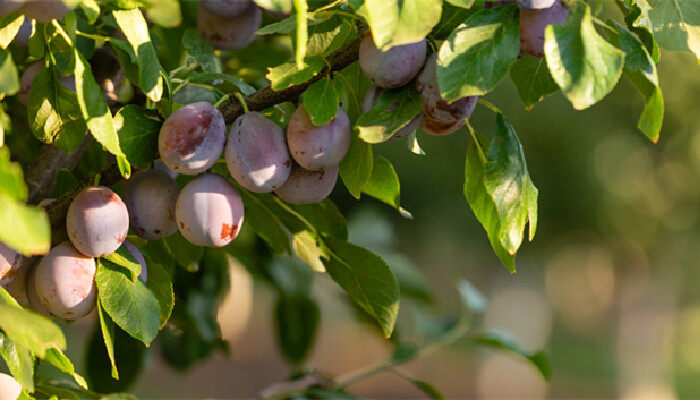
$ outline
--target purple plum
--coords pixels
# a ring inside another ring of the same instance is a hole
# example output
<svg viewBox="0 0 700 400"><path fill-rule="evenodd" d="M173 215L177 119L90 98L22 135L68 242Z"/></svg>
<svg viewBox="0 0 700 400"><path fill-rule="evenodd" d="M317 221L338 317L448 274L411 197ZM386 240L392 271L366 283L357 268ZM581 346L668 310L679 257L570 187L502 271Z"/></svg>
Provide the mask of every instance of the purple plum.
<svg viewBox="0 0 700 400"><path fill-rule="evenodd" d="M316 171L337 166L343 158L349 149L351 138L350 122L347 115L343 109L339 107L337 115L328 123L322 126L315 126L304 106L300 105L292 115L287 128L287 142L292 156L296 162L306 169Z"/></svg>

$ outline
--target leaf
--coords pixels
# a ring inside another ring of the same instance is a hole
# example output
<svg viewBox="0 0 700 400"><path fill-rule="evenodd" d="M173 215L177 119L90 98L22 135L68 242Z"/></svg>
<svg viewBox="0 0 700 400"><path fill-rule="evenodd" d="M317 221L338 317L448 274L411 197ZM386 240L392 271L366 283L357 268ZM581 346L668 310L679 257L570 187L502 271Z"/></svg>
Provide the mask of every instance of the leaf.
<svg viewBox="0 0 700 400"><path fill-rule="evenodd" d="M60 370L72 376L79 385L84 389L88 389L87 384L84 378L80 375L76 373L75 368L73 364L70 360L61 350L56 348L52 348L47 351L46 355L42 360L54 366Z"/></svg>
<svg viewBox="0 0 700 400"><path fill-rule="evenodd" d="M483 9L483 0L447 0L443 5L442 13L440 21L431 34L432 37L439 38L447 38L451 32L470 17ZM470 3L470 2L475 4L468 8L462 7L466 4Z"/></svg>
<svg viewBox="0 0 700 400"><path fill-rule="evenodd" d="M94 24L99 16L100 14L100 9L98 4L96 0L79 0L79 6L83 11L86 17L89 24Z"/></svg>
<svg viewBox="0 0 700 400"><path fill-rule="evenodd" d="M148 276L146 286L154 293L160 309L160 323L159 328L162 329L165 325L171 316L175 301L175 295L173 289L173 284L170 275L160 264L153 262L149 262L148 267Z"/></svg>
<svg viewBox="0 0 700 400"><path fill-rule="evenodd" d="M272 89L276 91L282 90L290 86L308 81L319 73L323 67L323 60L319 57L310 57L305 60L303 69L297 69L297 65L294 63L286 63L270 69L266 76L271 82Z"/></svg>
<svg viewBox="0 0 700 400"><path fill-rule="evenodd" d="M398 284L388 265L379 257L365 249L351 244L343 240L328 237L323 240L330 250L330 259L323 260L326 270L334 281L366 312L378 322L386 338L391 336L398 315L399 301L400 294Z"/></svg>
<svg viewBox="0 0 700 400"><path fill-rule="evenodd" d="M347 239L348 235L347 223L344 216L330 198L323 199L323 201L311 204L289 205L296 213L296 215L300 217L316 231L320 234L334 237L342 239Z"/></svg>
<svg viewBox="0 0 700 400"><path fill-rule="evenodd" d="M534 105L559 89L550 74L544 59L525 55L514 63L510 69L510 76L516 87L519 95L526 109L530 110Z"/></svg>
<svg viewBox="0 0 700 400"><path fill-rule="evenodd" d="M369 111L364 113L357 119L356 126L360 138L366 142L374 144L383 142L387 140L397 131L405 126L422 111L420 95L414 85L407 85L401 88L384 90L377 100L373 103L372 107Z"/></svg>
<svg viewBox="0 0 700 400"><path fill-rule="evenodd" d="M118 25L127 38L130 45L138 60L139 73L137 82L131 81L141 88L150 100L154 102L160 101L163 91L163 79L160 72L160 64L154 47L149 34L146 21L138 8L127 10L113 10L112 13Z"/></svg>
<svg viewBox="0 0 700 400"><path fill-rule="evenodd" d="M182 43L187 51L201 66L205 72L216 72L216 57L214 53L213 45L203 38L200 34L193 30L186 30L182 39Z"/></svg>
<svg viewBox="0 0 700 400"><path fill-rule="evenodd" d="M114 346L114 322L106 313L102 305L98 302L97 306L101 332L106 352L107 352L111 365L111 377L115 379L119 379L119 375L115 357Z"/></svg>
<svg viewBox="0 0 700 400"><path fill-rule="evenodd" d="M314 125L321 126L330 122L338 113L339 101L339 97L334 85L330 78L327 76L310 85L302 95L302 101L305 108L309 114Z"/></svg>
<svg viewBox="0 0 700 400"><path fill-rule="evenodd" d="M265 26L257 30L256 34L259 35L282 34L289 34L296 30L296 16L292 16L282 20Z"/></svg>
<svg viewBox="0 0 700 400"><path fill-rule="evenodd" d="M171 255L179 265L188 270L196 270L199 262L202 257L204 252L203 248L192 244L183 237L179 231L165 238L165 243Z"/></svg>
<svg viewBox="0 0 700 400"><path fill-rule="evenodd" d="M24 180L22 168L20 164L16 162L12 162L10 158L10 150L6 147L0 147L0 194L4 194L14 199L24 202L27 197L27 189Z"/></svg>
<svg viewBox="0 0 700 400"><path fill-rule="evenodd" d="M224 80L229 82L234 85L245 95L249 95L256 91L256 89L238 78L228 75L220 73L214 72L206 72L202 73L194 74L188 76L187 81L193 83L206 83L217 80Z"/></svg>
<svg viewBox="0 0 700 400"><path fill-rule="evenodd" d="M49 319L32 312L13 305L8 304L0 300L0 327L10 341L11 341L17 346L24 347L40 358L45 357L47 351L52 348L66 349L66 340L60 328ZM0 288L0 292L6 293L5 289Z"/></svg>
<svg viewBox="0 0 700 400"><path fill-rule="evenodd" d="M162 124L153 110L147 110L133 104L128 104L120 109L114 117L114 126L117 132L121 148L126 157L129 162L137 167L145 167L156 158L159 132Z"/></svg>
<svg viewBox="0 0 700 400"><path fill-rule="evenodd" d="M625 0L629 8L629 14L625 17L625 21L630 30L638 36L645 46L655 63L658 63L659 59L659 46L653 35L653 27L649 15L649 11L651 8L647 0Z"/></svg>
<svg viewBox="0 0 700 400"><path fill-rule="evenodd" d="M0 331L0 355L5 360L5 364L10 373L20 384L26 392L34 392L34 359L29 351L25 348L10 341L7 336Z"/></svg>
<svg viewBox="0 0 700 400"><path fill-rule="evenodd" d="M457 284L457 288L461 297L462 303L467 310L473 313L483 313L486 309L487 301L483 294L466 279L460 279Z"/></svg>
<svg viewBox="0 0 700 400"><path fill-rule="evenodd" d="M359 200L362 190L371 177L373 167L373 157L372 146L368 143L362 140L355 134L353 134L349 150L339 165L339 172L344 184L352 196Z"/></svg>
<svg viewBox="0 0 700 400"><path fill-rule="evenodd" d="M22 254L28 256L48 253L50 246L50 225L48 217L42 208L38 207L28 206L17 200L12 198L5 194L0 193L0 241Z"/></svg>
<svg viewBox="0 0 700 400"><path fill-rule="evenodd" d="M245 208L245 220L248 227L252 229L255 233L268 243L274 252L280 255L287 254L291 254L291 250L290 239L285 226L279 218L277 214L271 209L255 195L245 190L239 188L239 192L243 200Z"/></svg>
<svg viewBox="0 0 700 400"><path fill-rule="evenodd" d="M496 128L492 142L487 155L487 161L484 167L484 183L486 191L494 201L500 221L500 226L497 236L501 244L509 254L515 254L521 243L525 225L529 220L530 224L529 240L533 239L535 234L537 222L537 198L538 192L529 176L523 150L516 133L509 121L499 112L496 116Z"/></svg>
<svg viewBox="0 0 700 400"><path fill-rule="evenodd" d="M262 8L272 11L284 13L289 13L291 10L291 0L254 0L257 5Z"/></svg>
<svg viewBox="0 0 700 400"><path fill-rule="evenodd" d="M381 155L377 155L374 159L372 173L370 178L363 189L362 192L376 198L385 203L395 208L400 209L399 201L400 197L400 185L398 177L391 163Z"/></svg>
<svg viewBox="0 0 700 400"><path fill-rule="evenodd" d="M296 13L296 47L295 56L296 66L299 71L305 68L305 62L308 38L308 9L307 0L292 0Z"/></svg>
<svg viewBox="0 0 700 400"><path fill-rule="evenodd" d="M583 5L571 10L571 15L566 24L546 26L544 50L548 67L554 80L575 109L584 109L599 101L613 89L623 71L624 53L607 42L596 32L591 16L590 8L586 5L584 10Z"/></svg>
<svg viewBox="0 0 700 400"><path fill-rule="evenodd" d="M551 376L551 368L547 356L542 352L538 352L530 353L525 351L516 343L511 339L498 332L486 332L474 336L470 338L471 342L477 345L484 346L496 349L506 350L518 355L529 360L538 370L543 377L547 380L549 380Z"/></svg>
<svg viewBox="0 0 700 400"><path fill-rule="evenodd" d="M418 42L424 39L440 19L442 4L441 0L364 0L368 23L371 29L375 45L380 49L400 45Z"/></svg>
<svg viewBox="0 0 700 400"><path fill-rule="evenodd" d="M441 94L446 101L451 102L467 96L482 95L492 90L508 72L509 68L517 59L520 50L518 16L518 8L514 5L479 11L454 30L440 48L437 61L437 76Z"/></svg>
<svg viewBox="0 0 700 400"><path fill-rule="evenodd" d="M313 347L319 325L320 317L320 312L318 307L312 299L305 295L279 293L275 307L275 320L276 336L282 353L285 358L292 363L299 364L303 362Z"/></svg>
<svg viewBox="0 0 700 400"><path fill-rule="evenodd" d="M178 26L182 23L182 19L179 0L143 0L146 5L146 14L149 20L158 25L168 28L173 28Z"/></svg>
<svg viewBox="0 0 700 400"><path fill-rule="evenodd" d="M445 0L449 3L457 7L459 7L467 9L471 8L475 1L476 0Z"/></svg>
<svg viewBox="0 0 700 400"><path fill-rule="evenodd" d="M141 341L148 347L159 331L160 321L159 306L156 297L145 285L141 280L131 281L123 271L123 268L105 259L100 259L95 279L99 294L99 299L104 309L119 327L136 339Z"/></svg>
<svg viewBox="0 0 700 400"><path fill-rule="evenodd" d="M316 24L310 24L309 29L309 37L307 47L307 56L327 56L340 49L350 38L354 37L355 31L355 25L347 19L336 15L331 18Z"/></svg>
<svg viewBox="0 0 700 400"><path fill-rule="evenodd" d="M15 37L23 23L25 18L19 11L15 11L11 13L0 17L0 48L6 49Z"/></svg>
<svg viewBox="0 0 700 400"><path fill-rule="evenodd" d="M700 59L700 4L695 0L650 0L652 8L649 11L649 16L654 32L654 36L661 47L671 50L686 51L692 52L699 61Z"/></svg>
<svg viewBox="0 0 700 400"><path fill-rule="evenodd" d="M136 281L140 274L142 269L141 265L131 253L126 246L120 246L115 252L109 255L101 258L122 267L128 272L127 276L132 282Z"/></svg>
<svg viewBox="0 0 700 400"><path fill-rule="evenodd" d="M637 126L652 142L657 143L663 122L664 106L663 96L660 89L656 65L641 41L636 36L621 25L614 21L608 23L617 30L611 34L611 42L625 52L625 64L623 72L633 83L644 97L646 101L645 106Z"/></svg>
<svg viewBox="0 0 700 400"><path fill-rule="evenodd" d="M445 399L444 395L433 385L429 382L413 378L408 380L412 384L431 399L436 400L440 400Z"/></svg>

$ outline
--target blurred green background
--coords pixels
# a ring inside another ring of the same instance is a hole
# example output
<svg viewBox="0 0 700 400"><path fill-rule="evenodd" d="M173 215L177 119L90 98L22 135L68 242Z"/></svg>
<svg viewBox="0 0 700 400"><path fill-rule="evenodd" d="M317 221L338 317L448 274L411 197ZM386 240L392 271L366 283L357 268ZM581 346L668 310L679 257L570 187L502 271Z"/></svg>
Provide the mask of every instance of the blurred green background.
<svg viewBox="0 0 700 400"><path fill-rule="evenodd" d="M457 314L460 301L454 286L456 278L466 278L484 293L489 302L483 323L486 328L506 331L527 350L544 349L550 357L554 375L548 384L527 361L506 354L467 346L454 346L407 365L406 370L434 384L449 398L700 398L700 292L696 289L700 283L700 78L696 61L689 55L664 51L659 68L666 109L660 143L652 145L635 127L644 102L633 86L623 78L617 88L601 102L584 111L574 111L561 94L551 96L526 112L509 78L485 98L501 108L517 130L525 150L531 177L539 190L539 224L535 241L523 245L517 257L518 272L511 276L493 254L485 234L466 203L462 191L466 148L470 140L464 128L449 137L432 137L419 132L418 140L427 155L419 156L409 152L404 141L375 145L375 151L392 161L401 179L402 205L413 214L414 220L405 220L395 211L371 199L353 200L339 182L332 197L349 218L352 239L360 244L371 239L401 254L418 268L435 298L435 309ZM275 343L273 318L274 296L268 287L255 283L240 265L232 264L231 290L218 313L224 339L231 341L231 355L218 354L183 373L166 368L158 351L149 351L141 374L131 391L144 398L252 398L272 383L286 380L290 370L283 361ZM317 275L313 293L321 308L322 323L309 365L335 376L384 360L391 354L391 344L358 320L330 279ZM373 398L416 398L424 395L393 374L385 373L349 387L351 391ZM95 320L88 318L67 327L73 359L80 360ZM478 132L489 137L493 128L493 114L480 105L470 120ZM409 320L410 305L402 304L399 326ZM266 54L264 64L273 64L274 53Z"/></svg>

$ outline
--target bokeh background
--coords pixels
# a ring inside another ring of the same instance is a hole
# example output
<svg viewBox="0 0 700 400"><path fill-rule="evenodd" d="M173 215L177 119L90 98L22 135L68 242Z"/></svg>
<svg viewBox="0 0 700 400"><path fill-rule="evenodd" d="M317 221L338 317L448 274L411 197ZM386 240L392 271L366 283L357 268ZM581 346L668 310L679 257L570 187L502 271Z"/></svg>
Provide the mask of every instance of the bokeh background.
<svg viewBox="0 0 700 400"><path fill-rule="evenodd" d="M535 241L523 245L517 257L517 274L511 275L500 264L462 194L466 148L470 140L465 129L445 138L418 134L424 157L409 152L404 141L376 145L374 150L393 162L401 181L402 204L415 218L406 220L394 210L371 199L354 200L339 182L332 198L349 218L351 241L391 248L393 263L410 263L422 274L436 311L448 315L459 315L460 300L454 284L459 277L469 280L488 300L483 327L506 332L527 350L546 350L554 373L547 383L526 360L505 353L458 344L406 365L406 370L438 387L449 398L699 398L700 390L700 148L700 73L691 55L663 51L659 68L666 109L660 142L652 145L635 127L644 101L625 78L603 101L584 111L575 111L560 93L551 96L526 112L511 81L507 77L495 91L484 97L501 108L515 127L524 146L530 174L539 191L539 224ZM232 263L231 288L217 312L223 338L230 342L231 354L220 353L182 372L165 366L156 341L131 392L143 398L251 398L273 383L286 380L291 371L278 352L273 322L274 294L268 286L254 281L239 264ZM308 365L330 375L342 375L389 358L393 346L355 316L338 288L327 277L315 274L313 293L321 308L322 324ZM417 398L425 396L394 374L384 373L349 387L350 391L372 398ZM249 65L256 62L271 65L288 50L264 53L246 50L223 66L253 82L261 75ZM69 353L84 372L85 347L95 322L89 318L65 327L70 337ZM493 113L479 106L470 121L478 132L489 137L494 125ZM411 320L409 301L402 303L399 326Z"/></svg>

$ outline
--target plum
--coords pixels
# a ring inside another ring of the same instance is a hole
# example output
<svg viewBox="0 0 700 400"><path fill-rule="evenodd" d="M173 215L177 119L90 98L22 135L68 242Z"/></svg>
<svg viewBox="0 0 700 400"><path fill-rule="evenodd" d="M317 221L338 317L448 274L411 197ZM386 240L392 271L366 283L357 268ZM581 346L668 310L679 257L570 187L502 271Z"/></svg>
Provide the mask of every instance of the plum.
<svg viewBox="0 0 700 400"><path fill-rule="evenodd" d="M9 14L18 9L24 5L24 1L4 0L0 0L0 16L3 16Z"/></svg>
<svg viewBox="0 0 700 400"><path fill-rule="evenodd" d="M329 196L333 189L337 180L338 174L338 166L336 166L319 171L310 171L303 168L295 162L293 164L289 178L281 187L274 190L274 193L287 203L294 204L310 204L319 202Z"/></svg>
<svg viewBox="0 0 700 400"><path fill-rule="evenodd" d="M17 272L13 280L4 287L10 295L23 307L29 307L27 288L27 282L29 270L30 270L34 261L34 258L26 258L26 260Z"/></svg>
<svg viewBox="0 0 700 400"><path fill-rule="evenodd" d="M4 373L0 373L0 400L17 400L22 392L22 388L18 381L13 377Z"/></svg>
<svg viewBox="0 0 700 400"><path fill-rule="evenodd" d="M28 18L36 20L40 22L49 22L54 19L58 19L62 18L70 12L72 8L67 6L62 0L31 0L25 2L20 11Z"/></svg>
<svg viewBox="0 0 700 400"><path fill-rule="evenodd" d="M258 193L270 192L284 183L289 176L291 165L291 159L283 131L274 123L257 112L249 112L237 118L231 129L226 146L224 155L230 174L240 185L249 190Z"/></svg>
<svg viewBox="0 0 700 400"><path fill-rule="evenodd" d="M437 53L433 53L428 60L423 70L418 77L416 84L421 96L423 107L424 118L420 125L428 134L439 136L449 135L464 125L464 118L469 118L475 107L479 96L470 96L462 98L451 103L449 103L441 97L437 77L436 63L437 59Z"/></svg>
<svg viewBox="0 0 700 400"><path fill-rule="evenodd" d="M210 12L219 16L232 17L239 15L247 8L248 8L251 2L250 0L200 0L202 6Z"/></svg>
<svg viewBox="0 0 700 400"><path fill-rule="evenodd" d="M383 88L394 88L402 86L407 83L417 75L424 63L426 57L427 45L425 38L418 42L402 45L392 47L386 50L377 49L371 35L367 33L360 44L359 53L359 60L361 68L367 77L376 85Z"/></svg>
<svg viewBox="0 0 700 400"><path fill-rule="evenodd" d="M42 61L37 61L27 68L22 75L20 79L20 88L18 94L18 98L21 104L27 107L30 93L32 85L36 77L43 68L45 63ZM72 91L75 92L75 81L73 76L59 78L59 81L63 86Z"/></svg>
<svg viewBox="0 0 700 400"><path fill-rule="evenodd" d="M42 303L37 292L36 285L36 281L35 277L38 264L29 269L26 284L26 289L28 304L30 309L39 314L49 318L57 317L49 311Z"/></svg>
<svg viewBox="0 0 700 400"><path fill-rule="evenodd" d="M159 136L159 150L161 158L168 168L182 174L193 175L203 172L212 166L222 154L226 137L226 128L223 116L212 104L204 102L197 102L186 105L170 115L161 128Z"/></svg>
<svg viewBox="0 0 700 400"><path fill-rule="evenodd" d="M343 109L339 107L337 115L327 124L320 126L314 126L304 106L300 105L291 116L287 129L287 143L292 156L296 162L306 169L316 171L337 166L343 158L349 149L351 138L350 122L347 115Z"/></svg>
<svg viewBox="0 0 700 400"><path fill-rule="evenodd" d="M5 287L15 279L15 277L26 264L28 259L11 248L0 242L0 287Z"/></svg>
<svg viewBox="0 0 700 400"><path fill-rule="evenodd" d="M13 43L19 47L26 50L28 47L28 41L31 36L33 31L32 20L25 18L24 22L23 22L18 31L14 39L13 38Z"/></svg>
<svg viewBox="0 0 700 400"><path fill-rule="evenodd" d="M176 216L180 231L185 238L193 244L200 246L215 247L221 247L226 245L236 238L243 222L244 214L244 206L241 198L235 187L225 179L219 175L211 173L205 173L191 180L182 190L177 201Z"/></svg>
<svg viewBox="0 0 700 400"><path fill-rule="evenodd" d="M406 125L394 133L389 140L396 140L407 137L417 129L424 118L424 114L422 112L415 117ZM362 112L368 112L376 100L380 97L384 90L375 86L371 86L368 90L364 98L362 105ZM391 111L396 107L396 103L387 109L387 111Z"/></svg>
<svg viewBox="0 0 700 400"><path fill-rule="evenodd" d="M153 168L164 172L173 179L176 179L179 174L175 171L167 167L167 165L161 160L155 160L153 164Z"/></svg>
<svg viewBox="0 0 700 400"><path fill-rule="evenodd" d="M156 169L139 170L127 182L124 199L129 215L129 226L139 237L149 240L156 240L170 235L177 231L177 224L175 218L175 210L179 189L178 185L166 172Z"/></svg>
<svg viewBox="0 0 700 400"><path fill-rule="evenodd" d="M234 17L220 16L209 11L200 3L198 10L197 25L199 33L216 48L222 50L230 50L244 48L255 39L255 34L261 24L262 18L262 11L251 1L246 9Z"/></svg>
<svg viewBox="0 0 700 400"><path fill-rule="evenodd" d="M532 10L535 9L543 9L547 8L552 7L556 0L517 0L517 4L520 9Z"/></svg>
<svg viewBox="0 0 700 400"><path fill-rule="evenodd" d="M41 304L52 314L58 317L71 320L76 320L90 313L96 304L96 296L97 292L95 284L96 265L94 259L80 253L69 242L65 241L52 249L38 264L34 273L34 284Z"/></svg>
<svg viewBox="0 0 700 400"><path fill-rule="evenodd" d="M562 0L556 0L552 6L548 8L531 10L525 9L520 9L520 21L519 25L521 50L535 57L541 58L544 57L544 33L546 26L553 24L562 24L566 22L569 14L568 6Z"/></svg>
<svg viewBox="0 0 700 400"><path fill-rule="evenodd" d="M107 187L87 187L75 197L68 209L66 221L66 226L70 240L73 244L82 254L92 257L102 257L113 253L119 247L126 237L129 226L129 215L126 206L119 196Z"/></svg>
<svg viewBox="0 0 700 400"><path fill-rule="evenodd" d="M141 272L139 276L141 280L145 283L147 280L147 265L145 259L143 255L136 246L132 244L129 240L125 240L122 244L126 249L134 258L141 266Z"/></svg>

